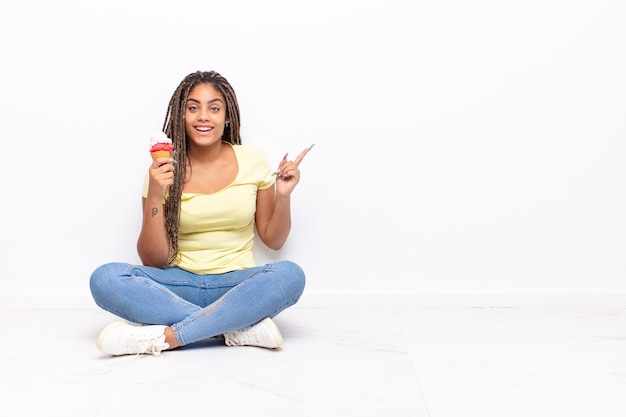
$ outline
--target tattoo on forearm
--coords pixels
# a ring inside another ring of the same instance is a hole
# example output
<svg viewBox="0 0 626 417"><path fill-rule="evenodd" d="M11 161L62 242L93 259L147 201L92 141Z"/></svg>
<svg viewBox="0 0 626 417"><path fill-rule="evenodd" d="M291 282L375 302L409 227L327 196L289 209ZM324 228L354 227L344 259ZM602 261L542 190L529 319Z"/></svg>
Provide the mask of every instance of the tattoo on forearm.
<svg viewBox="0 0 626 417"><path fill-rule="evenodd" d="M153 218L158 212L158 208L154 207L151 210L151 214Z"/></svg>

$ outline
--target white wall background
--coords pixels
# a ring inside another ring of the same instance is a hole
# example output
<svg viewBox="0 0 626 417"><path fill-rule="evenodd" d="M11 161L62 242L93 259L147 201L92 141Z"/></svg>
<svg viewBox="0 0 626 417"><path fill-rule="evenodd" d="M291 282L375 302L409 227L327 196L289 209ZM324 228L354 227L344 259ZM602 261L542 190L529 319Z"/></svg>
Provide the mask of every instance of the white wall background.
<svg viewBox="0 0 626 417"><path fill-rule="evenodd" d="M612 297L626 295L626 80L626 3L620 0L332 1L123 1L35 0L0 5L0 129L1 227L3 260L2 295L88 294L88 277L95 267L109 261L138 262L135 245L141 221L140 188L150 161L147 150L148 136L162 125L169 98L183 77L196 70L217 70L232 82L241 103L244 143L262 148L276 165L287 150L293 156L312 143L317 144L302 164L303 178L293 197L294 228L289 243L279 253L258 247L258 262L287 258L302 264L308 274L308 294L413 294L421 297L490 295L477 304L505 304L516 294L557 297L569 294Z"/></svg>

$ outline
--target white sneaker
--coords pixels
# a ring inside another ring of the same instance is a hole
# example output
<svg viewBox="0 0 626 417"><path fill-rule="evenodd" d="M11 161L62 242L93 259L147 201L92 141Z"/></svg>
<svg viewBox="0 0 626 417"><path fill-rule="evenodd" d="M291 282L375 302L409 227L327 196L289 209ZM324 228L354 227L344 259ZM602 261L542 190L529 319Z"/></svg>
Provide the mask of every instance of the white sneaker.
<svg viewBox="0 0 626 417"><path fill-rule="evenodd" d="M103 329L97 342L97 346L101 351L115 356L133 354L146 354L159 355L161 351L168 348L169 344L165 342L164 330L167 326L159 325L154 325L138 326L130 325L123 321L119 321L109 325Z"/></svg>
<svg viewBox="0 0 626 417"><path fill-rule="evenodd" d="M231 346L253 346L271 349L279 348L283 344L283 339L277 327L271 319L268 317L251 326L225 333L224 336L226 345Z"/></svg>

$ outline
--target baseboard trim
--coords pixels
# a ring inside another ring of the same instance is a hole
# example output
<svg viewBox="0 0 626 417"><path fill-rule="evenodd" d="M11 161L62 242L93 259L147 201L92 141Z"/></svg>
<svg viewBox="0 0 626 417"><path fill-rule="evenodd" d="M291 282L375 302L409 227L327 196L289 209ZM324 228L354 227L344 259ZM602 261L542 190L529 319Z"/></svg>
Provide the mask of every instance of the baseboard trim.
<svg viewBox="0 0 626 417"><path fill-rule="evenodd" d="M564 307L581 308L626 308L626 293L595 293L591 292L569 293L506 293L502 292L482 293L418 293L414 292L402 293L385 292L387 293L333 291L335 292L306 292L297 305L309 307L329 307L334 306L357 307L413 308L547 308L551 307L558 308Z"/></svg>

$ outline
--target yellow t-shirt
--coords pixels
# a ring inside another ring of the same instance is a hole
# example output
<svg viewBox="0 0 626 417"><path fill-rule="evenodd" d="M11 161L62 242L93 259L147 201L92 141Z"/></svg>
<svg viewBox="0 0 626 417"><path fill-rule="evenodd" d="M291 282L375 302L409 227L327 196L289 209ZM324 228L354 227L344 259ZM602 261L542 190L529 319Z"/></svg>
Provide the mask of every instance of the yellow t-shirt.
<svg viewBox="0 0 626 417"><path fill-rule="evenodd" d="M258 149L242 145L232 145L238 164L238 172L234 181L223 189L211 194L183 193L181 199L181 209L179 231L179 258L171 264L197 274L208 274L221 273L255 266L252 249L253 248L257 190L266 189L274 184L275 178L272 174L273 170L264 154ZM148 190L148 175L146 175L142 195L146 198Z"/></svg>

